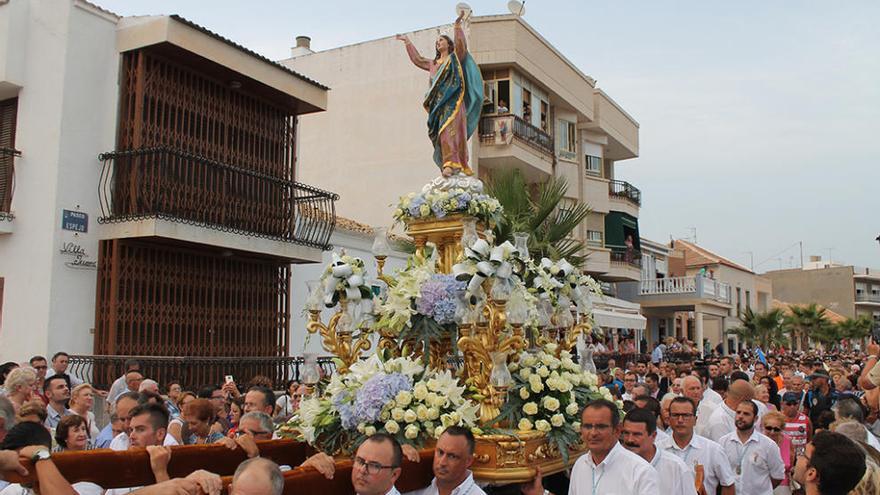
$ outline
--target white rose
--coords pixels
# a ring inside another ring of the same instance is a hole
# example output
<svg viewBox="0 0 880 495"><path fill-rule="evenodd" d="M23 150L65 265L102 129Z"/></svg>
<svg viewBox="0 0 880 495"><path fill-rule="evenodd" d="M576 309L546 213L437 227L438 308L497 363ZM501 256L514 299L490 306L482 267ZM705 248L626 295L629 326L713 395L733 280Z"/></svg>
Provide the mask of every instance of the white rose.
<svg viewBox="0 0 880 495"><path fill-rule="evenodd" d="M428 393L424 400L424 401L429 407L433 407L437 398L437 394L433 392L429 392L431 393Z"/></svg>
<svg viewBox="0 0 880 495"><path fill-rule="evenodd" d="M525 387L521 387L519 391L519 395L522 400L526 400L528 399L530 395L527 388Z"/></svg>
<svg viewBox="0 0 880 495"><path fill-rule="evenodd" d="M405 438L412 440L416 439L419 434L419 428L416 424L411 424L406 427L404 432Z"/></svg>
<svg viewBox="0 0 880 495"><path fill-rule="evenodd" d="M550 372L550 370L545 366L540 366L536 371L536 372L540 377L545 378L549 376Z"/></svg>
<svg viewBox="0 0 880 495"><path fill-rule="evenodd" d="M394 420L390 420L385 423L384 427L387 432L393 435L394 434L398 433L400 431L400 427L398 423Z"/></svg>
<svg viewBox="0 0 880 495"><path fill-rule="evenodd" d="M526 418L522 418L519 422L518 425L518 429L522 431L529 431L533 428L533 424L530 420Z"/></svg>
<svg viewBox="0 0 880 495"><path fill-rule="evenodd" d="M405 411L404 416L404 420L408 423L413 423L417 421L418 417L417 413L411 409L409 409Z"/></svg>
<svg viewBox="0 0 880 495"><path fill-rule="evenodd" d="M357 431L361 433L364 433L365 431L365 427L366 427L365 423L362 422L357 425Z"/></svg>
<svg viewBox="0 0 880 495"><path fill-rule="evenodd" d="M454 411L450 413L450 420L454 423L452 424L457 424L461 422L461 416L459 412L455 411Z"/></svg>
<svg viewBox="0 0 880 495"><path fill-rule="evenodd" d="M386 410L383 410L380 415L380 419L383 421L390 419L390 412Z"/></svg>
<svg viewBox="0 0 880 495"><path fill-rule="evenodd" d="M434 436L435 438L439 438L445 430L445 427L441 425L442 426L437 426L434 430Z"/></svg>
<svg viewBox="0 0 880 495"><path fill-rule="evenodd" d="M420 382L414 386L413 391L413 397L417 400L424 401L428 394L427 386L424 383Z"/></svg>
<svg viewBox="0 0 880 495"><path fill-rule="evenodd" d="M435 407L431 407L428 411L428 419L433 421L437 419L440 415L439 409Z"/></svg>
<svg viewBox="0 0 880 495"><path fill-rule="evenodd" d="M578 429L579 431L581 427L581 423L579 421L575 421L571 423L573 429L577 431Z"/></svg>
<svg viewBox="0 0 880 495"><path fill-rule="evenodd" d="M543 383L538 375L533 375L529 378L530 388L533 393L538 393L543 391L544 387Z"/></svg>
<svg viewBox="0 0 880 495"><path fill-rule="evenodd" d="M535 422L535 427L538 431L545 432L545 433L550 431L551 427L550 423L545 420L539 420Z"/></svg>
<svg viewBox="0 0 880 495"><path fill-rule="evenodd" d="M522 368L519 372L520 377L525 380L529 379L529 378L532 374L532 369L530 368Z"/></svg>
<svg viewBox="0 0 880 495"><path fill-rule="evenodd" d="M534 415L538 413L538 405L534 402L528 402L523 405L522 409L524 413L530 415Z"/></svg>
<svg viewBox="0 0 880 495"><path fill-rule="evenodd" d="M403 409L399 408L394 408L391 412L391 418L395 421L402 421L404 418L405 413Z"/></svg>
<svg viewBox="0 0 880 495"><path fill-rule="evenodd" d="M535 356L531 355L527 355L523 360L523 366L528 367L533 367L536 363L537 365L537 359Z"/></svg>
<svg viewBox="0 0 880 495"><path fill-rule="evenodd" d="M565 423L565 419L563 415L558 413L554 415L553 415L550 420L551 424L555 427L560 427Z"/></svg>
<svg viewBox="0 0 880 495"><path fill-rule="evenodd" d="M396 396L396 401L399 406L404 407L408 406L412 401L413 395L409 391L401 390Z"/></svg>
<svg viewBox="0 0 880 495"><path fill-rule="evenodd" d="M558 410L560 406L559 400L553 397L548 396L543 399L542 404L544 408L552 412Z"/></svg>
<svg viewBox="0 0 880 495"><path fill-rule="evenodd" d="M424 421L428 420L428 413L429 409L424 405L419 405L416 410L417 417L419 421Z"/></svg>
<svg viewBox="0 0 880 495"><path fill-rule="evenodd" d="M373 426L366 426L364 430L364 434L367 436L371 436L375 434L377 429Z"/></svg>
<svg viewBox="0 0 880 495"><path fill-rule="evenodd" d="M422 425L425 431L433 431L433 430L435 426L433 422L431 421L424 421Z"/></svg>
<svg viewBox="0 0 880 495"><path fill-rule="evenodd" d="M579 408L577 403L571 403L565 408L565 412L570 415L574 415L577 414Z"/></svg>

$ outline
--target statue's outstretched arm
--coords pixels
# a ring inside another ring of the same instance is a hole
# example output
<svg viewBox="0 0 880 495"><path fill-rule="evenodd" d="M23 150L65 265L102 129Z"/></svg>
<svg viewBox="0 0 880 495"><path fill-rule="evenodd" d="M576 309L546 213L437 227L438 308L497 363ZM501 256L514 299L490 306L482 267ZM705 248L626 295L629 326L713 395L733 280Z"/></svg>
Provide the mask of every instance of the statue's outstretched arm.
<svg viewBox="0 0 880 495"><path fill-rule="evenodd" d="M467 44L465 35L461 25L463 15L459 15L454 24L455 49L456 55L461 62L467 53Z"/></svg>
<svg viewBox="0 0 880 495"><path fill-rule="evenodd" d="M414 65L424 70L430 70L430 60L421 56L418 51L409 39L406 36L398 35L394 38L403 42L405 46L408 56Z"/></svg>

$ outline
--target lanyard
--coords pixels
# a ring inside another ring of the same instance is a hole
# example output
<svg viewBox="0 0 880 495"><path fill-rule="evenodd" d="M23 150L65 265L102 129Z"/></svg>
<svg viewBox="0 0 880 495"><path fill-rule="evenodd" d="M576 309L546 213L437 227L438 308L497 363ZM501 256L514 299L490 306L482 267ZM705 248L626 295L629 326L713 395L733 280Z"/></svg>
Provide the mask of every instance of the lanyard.
<svg viewBox="0 0 880 495"><path fill-rule="evenodd" d="M736 468L736 472L737 476L742 474L743 463L749 449L749 447L748 443L743 446L744 447L742 453L739 457L738 463L738 467Z"/></svg>
<svg viewBox="0 0 880 495"><path fill-rule="evenodd" d="M598 479L596 479L595 474L596 470L599 466L595 466L591 471L592 483L592 495L596 495L598 486L600 484L601 480L605 473L603 468L603 472L600 475Z"/></svg>

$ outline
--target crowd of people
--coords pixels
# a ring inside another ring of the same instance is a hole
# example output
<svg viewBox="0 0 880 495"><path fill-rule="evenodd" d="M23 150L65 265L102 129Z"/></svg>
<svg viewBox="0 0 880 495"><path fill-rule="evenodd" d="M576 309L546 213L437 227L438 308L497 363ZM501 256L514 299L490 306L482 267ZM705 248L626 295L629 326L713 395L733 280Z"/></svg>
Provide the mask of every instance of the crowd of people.
<svg viewBox="0 0 880 495"><path fill-rule="evenodd" d="M539 472L534 480L518 488L525 495L567 494L571 495L618 494L711 495L880 494L880 345L870 344L865 353L829 354L774 354L752 353L671 363L655 352L651 358L618 364L611 358L597 381L624 405L599 398L582 405L580 433L587 450L567 472L545 477ZM106 391L99 390L67 372L69 356L61 351L48 360L36 355L26 363L4 363L0 368L0 471L25 471L19 460L31 459L43 494L137 494L220 493L220 476L199 470L184 478L169 477L170 445L218 444L243 451L248 459L235 472L231 493L282 493L284 467L259 457L257 441L274 439L277 424L295 415L307 388L291 380L277 397L269 378L257 377L243 388L231 380L189 392L174 381L163 386L145 376L138 360L126 361L125 372ZM150 486L106 489L90 483L69 483L52 463L51 452L80 451L98 448L117 450L146 449L156 483ZM352 486L361 495L399 495L394 485L402 471L404 457L418 463L419 453L388 435L376 434L359 446L353 459ZM483 488L476 483L469 468L474 461L474 438L470 430L451 426L437 441L433 457L435 480L417 495L483 495ZM303 462L331 479L337 466L333 457L319 452ZM105 426L95 423L95 397L105 398L110 419ZM0 481L0 495L30 493L27 487Z"/></svg>

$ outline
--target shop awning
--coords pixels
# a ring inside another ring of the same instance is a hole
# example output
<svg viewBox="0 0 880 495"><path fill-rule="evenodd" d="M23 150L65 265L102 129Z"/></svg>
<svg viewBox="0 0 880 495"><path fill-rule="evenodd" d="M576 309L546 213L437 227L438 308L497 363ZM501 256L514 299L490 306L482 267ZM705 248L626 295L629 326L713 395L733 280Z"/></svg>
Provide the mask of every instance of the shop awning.
<svg viewBox="0 0 880 495"><path fill-rule="evenodd" d="M599 326L605 328L622 328L638 330L644 330L646 327L646 318L639 313L640 308L639 304L608 296L602 296L590 295L594 306L593 314L594 322Z"/></svg>

